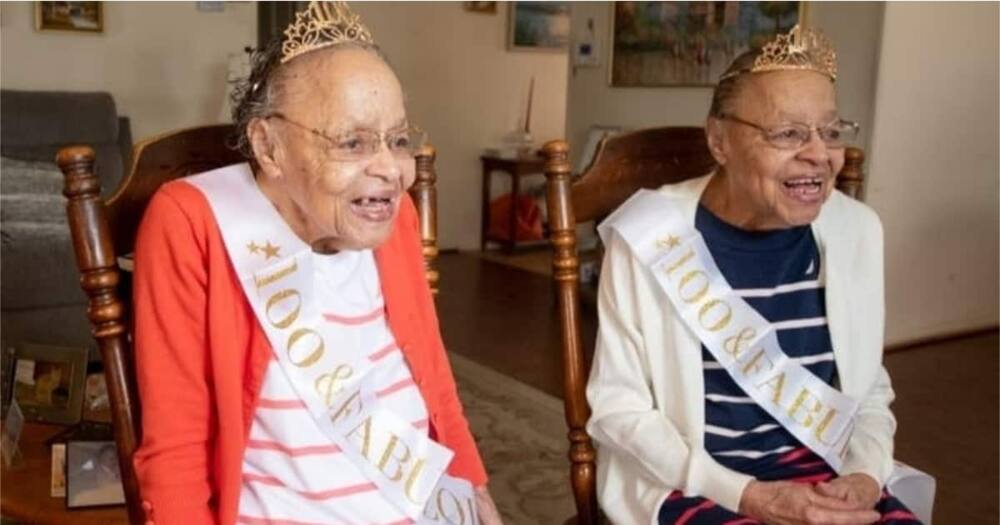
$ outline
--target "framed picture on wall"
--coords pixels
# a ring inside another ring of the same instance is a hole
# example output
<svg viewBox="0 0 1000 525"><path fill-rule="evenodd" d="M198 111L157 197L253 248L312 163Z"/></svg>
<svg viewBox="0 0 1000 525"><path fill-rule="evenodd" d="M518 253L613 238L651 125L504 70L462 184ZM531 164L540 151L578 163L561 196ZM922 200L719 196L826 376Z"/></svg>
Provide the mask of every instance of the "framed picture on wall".
<svg viewBox="0 0 1000 525"><path fill-rule="evenodd" d="M568 47L570 27L569 2L509 2L508 45L508 50L555 51L562 51Z"/></svg>
<svg viewBox="0 0 1000 525"><path fill-rule="evenodd" d="M35 3L35 23L36 29L41 31L56 30L62 31L103 32L103 2L95 1L41 1Z"/></svg>
<svg viewBox="0 0 1000 525"><path fill-rule="evenodd" d="M616 87L683 86L713 86L731 60L748 49L760 46L778 33L785 32L801 20L805 20L805 2L742 2L734 1L712 2L627 2L612 3L612 21L610 85Z"/></svg>
<svg viewBox="0 0 1000 525"><path fill-rule="evenodd" d="M466 11L489 14L496 14L497 8L497 1L462 1L463 6Z"/></svg>

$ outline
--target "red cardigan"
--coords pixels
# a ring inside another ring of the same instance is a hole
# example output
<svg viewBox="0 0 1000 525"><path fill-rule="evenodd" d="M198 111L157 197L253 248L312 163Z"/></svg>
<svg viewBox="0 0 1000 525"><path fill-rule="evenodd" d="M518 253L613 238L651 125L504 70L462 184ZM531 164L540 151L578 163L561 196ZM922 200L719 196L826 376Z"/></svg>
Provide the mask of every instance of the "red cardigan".
<svg viewBox="0 0 1000 525"><path fill-rule="evenodd" d="M148 519L159 524L235 523L241 486L242 460L265 369L272 350L247 301L232 266L209 204L201 191L182 180L164 185L153 197L141 225L136 246L134 282L136 362L142 409L143 439L133 459ZM386 308L386 318L428 407L432 436L456 453L448 472L480 486L486 483L486 473L466 421L440 335L433 300L426 282L413 202L405 198L391 238L375 252Z"/></svg>

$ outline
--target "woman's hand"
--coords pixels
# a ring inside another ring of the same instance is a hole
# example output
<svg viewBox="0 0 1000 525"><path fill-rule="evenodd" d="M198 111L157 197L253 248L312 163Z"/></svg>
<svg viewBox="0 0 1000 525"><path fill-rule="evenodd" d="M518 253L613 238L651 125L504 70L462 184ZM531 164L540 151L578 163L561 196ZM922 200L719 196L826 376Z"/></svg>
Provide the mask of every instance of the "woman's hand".
<svg viewBox="0 0 1000 525"><path fill-rule="evenodd" d="M480 525L502 525L502 520L494 502L489 492L487 487L484 485L475 487L475 503L479 519Z"/></svg>
<svg viewBox="0 0 1000 525"><path fill-rule="evenodd" d="M739 512L748 517L773 525L799 525L804 524L843 525L859 525L875 523L881 516L870 508L862 509L840 498L822 494L810 484L791 482L769 482L751 481L744 490L741 500Z"/></svg>
<svg viewBox="0 0 1000 525"><path fill-rule="evenodd" d="M839 499L851 504L857 509L873 509L881 497L881 487L872 477L862 473L856 473L836 478L829 482L816 484L816 491L822 495Z"/></svg>

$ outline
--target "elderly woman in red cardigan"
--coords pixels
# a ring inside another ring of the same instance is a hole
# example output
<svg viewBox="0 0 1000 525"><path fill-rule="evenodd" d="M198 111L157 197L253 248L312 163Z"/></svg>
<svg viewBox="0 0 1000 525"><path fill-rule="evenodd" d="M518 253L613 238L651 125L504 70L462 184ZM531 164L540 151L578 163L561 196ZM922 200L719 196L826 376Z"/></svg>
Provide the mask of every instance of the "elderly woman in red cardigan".
<svg viewBox="0 0 1000 525"><path fill-rule="evenodd" d="M408 121L400 82L374 44L369 31L344 4L312 2L286 31L283 39L255 55L252 76L239 93L235 113L240 145L250 161L168 183L154 196L141 227L137 247L135 281L137 368L143 411L143 439L134 461L149 519L157 523L500 523L486 487L486 474L458 398L423 270L415 210L405 191L414 179L414 155L425 136Z"/></svg>

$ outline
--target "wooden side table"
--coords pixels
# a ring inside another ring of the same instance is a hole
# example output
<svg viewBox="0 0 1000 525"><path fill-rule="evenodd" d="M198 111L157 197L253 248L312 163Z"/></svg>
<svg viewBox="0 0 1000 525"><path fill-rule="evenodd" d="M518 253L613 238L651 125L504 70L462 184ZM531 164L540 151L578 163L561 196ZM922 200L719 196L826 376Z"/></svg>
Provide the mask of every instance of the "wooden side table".
<svg viewBox="0 0 1000 525"><path fill-rule="evenodd" d="M50 496L51 465L51 450L45 441L66 428L62 426L33 423L25 423L19 442L21 458L10 467L2 466L3 489L0 495L0 512L4 517L35 525L58 525L70 523L84 525L128 525L126 506L67 510L65 498L54 498Z"/></svg>
<svg viewBox="0 0 1000 525"><path fill-rule="evenodd" d="M536 155L508 158L489 155L481 156L483 175L482 205L481 226L481 250L485 250L488 241L494 241L502 244L507 253L513 252L516 247L516 221L517 203L520 190L520 179L524 176L543 173L544 165L544 159ZM497 238L489 236L489 223L490 219L489 206L491 200L490 191L492 176L494 171L508 174L511 178L512 182L510 214L510 239Z"/></svg>

